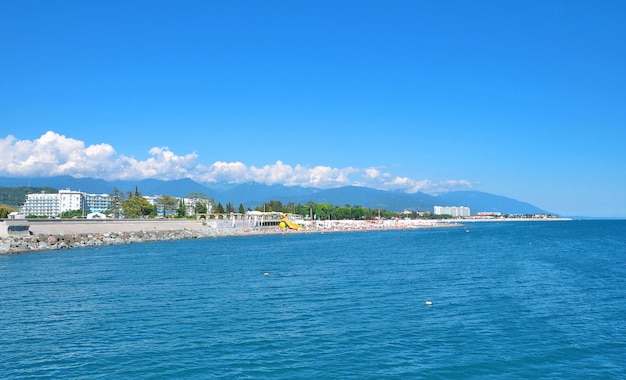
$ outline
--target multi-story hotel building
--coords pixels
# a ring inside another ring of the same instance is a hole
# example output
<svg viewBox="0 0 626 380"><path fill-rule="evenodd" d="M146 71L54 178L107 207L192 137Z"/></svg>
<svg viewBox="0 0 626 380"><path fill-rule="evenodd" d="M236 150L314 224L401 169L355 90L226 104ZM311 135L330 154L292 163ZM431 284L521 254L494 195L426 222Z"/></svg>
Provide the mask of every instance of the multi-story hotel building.
<svg viewBox="0 0 626 380"><path fill-rule="evenodd" d="M80 210L86 213L98 212L103 213L110 208L111 204L110 196L107 194L88 194L81 192L68 190L60 190L55 194L47 194L41 193L31 194L27 194L25 203L21 208L22 215L29 215L53 217L59 217L62 213L70 211Z"/></svg>
<svg viewBox="0 0 626 380"><path fill-rule="evenodd" d="M86 208L89 212L96 213L105 213L106 211L111 209L111 196L108 194L85 194L85 202Z"/></svg>
<svg viewBox="0 0 626 380"><path fill-rule="evenodd" d="M434 206L434 215L450 215L454 217L470 217L470 211L469 207L463 206Z"/></svg>
<svg viewBox="0 0 626 380"><path fill-rule="evenodd" d="M46 216L51 217L55 217L60 215L60 209L59 194L52 194L38 193L36 194L28 194L25 202L21 209L21 214L26 215Z"/></svg>

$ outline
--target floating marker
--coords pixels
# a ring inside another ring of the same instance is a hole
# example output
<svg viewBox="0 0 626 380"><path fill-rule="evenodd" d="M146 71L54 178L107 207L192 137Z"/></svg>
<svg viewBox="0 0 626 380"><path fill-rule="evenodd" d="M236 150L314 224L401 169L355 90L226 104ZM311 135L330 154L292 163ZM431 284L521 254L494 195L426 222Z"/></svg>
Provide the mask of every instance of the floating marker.
<svg viewBox="0 0 626 380"><path fill-rule="evenodd" d="M424 303L428 306L431 306L432 305L432 301L427 301Z"/></svg>

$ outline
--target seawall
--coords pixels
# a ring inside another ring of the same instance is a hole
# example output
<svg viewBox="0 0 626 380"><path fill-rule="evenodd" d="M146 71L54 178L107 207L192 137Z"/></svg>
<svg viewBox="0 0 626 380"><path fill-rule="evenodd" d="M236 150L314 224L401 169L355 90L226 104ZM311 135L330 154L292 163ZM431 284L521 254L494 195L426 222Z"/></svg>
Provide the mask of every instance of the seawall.
<svg viewBox="0 0 626 380"><path fill-rule="evenodd" d="M28 220L29 229L22 233L17 234L8 232L6 226L0 234L0 254L7 254L38 251L137 243L153 241L161 241L252 234L270 232L265 229L218 228L214 225L206 225L194 220L177 219L171 220L147 219L149 220Z"/></svg>

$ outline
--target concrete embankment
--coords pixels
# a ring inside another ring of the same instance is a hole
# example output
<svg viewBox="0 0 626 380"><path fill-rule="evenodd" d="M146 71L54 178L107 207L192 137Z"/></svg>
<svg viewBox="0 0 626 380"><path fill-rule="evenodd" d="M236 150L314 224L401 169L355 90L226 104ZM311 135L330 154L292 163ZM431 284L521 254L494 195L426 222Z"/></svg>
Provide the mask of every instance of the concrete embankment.
<svg viewBox="0 0 626 380"><path fill-rule="evenodd" d="M144 242L174 240L236 235L246 233L257 233L261 231L241 231L231 228L216 228L191 220L100 220L96 221L74 220L55 220L49 221L29 220L28 222L20 221L20 225L28 223L29 228L19 233L11 233L10 222L5 221L0 236L0 254L7 254L34 251L52 250L110 245L139 243Z"/></svg>

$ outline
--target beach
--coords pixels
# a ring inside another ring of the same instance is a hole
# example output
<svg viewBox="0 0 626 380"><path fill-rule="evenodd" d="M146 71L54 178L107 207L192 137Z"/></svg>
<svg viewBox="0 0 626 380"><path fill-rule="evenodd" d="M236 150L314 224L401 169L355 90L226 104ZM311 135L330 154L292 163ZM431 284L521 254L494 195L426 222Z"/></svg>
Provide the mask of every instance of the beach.
<svg viewBox="0 0 626 380"><path fill-rule="evenodd" d="M0 226L0 254L8 254L39 251L99 246L104 245L131 244L152 241L156 241L267 234L310 233L386 230L395 229L436 228L460 226L458 222L423 220L380 220L372 221L336 220L305 222L300 230L282 229L277 226L256 226L246 221L239 221L235 223L228 219L203 222L192 219L118 219L84 220L50 219L52 220L36 220L4 221ZM23 225L25 229L19 233L9 232L11 225Z"/></svg>

